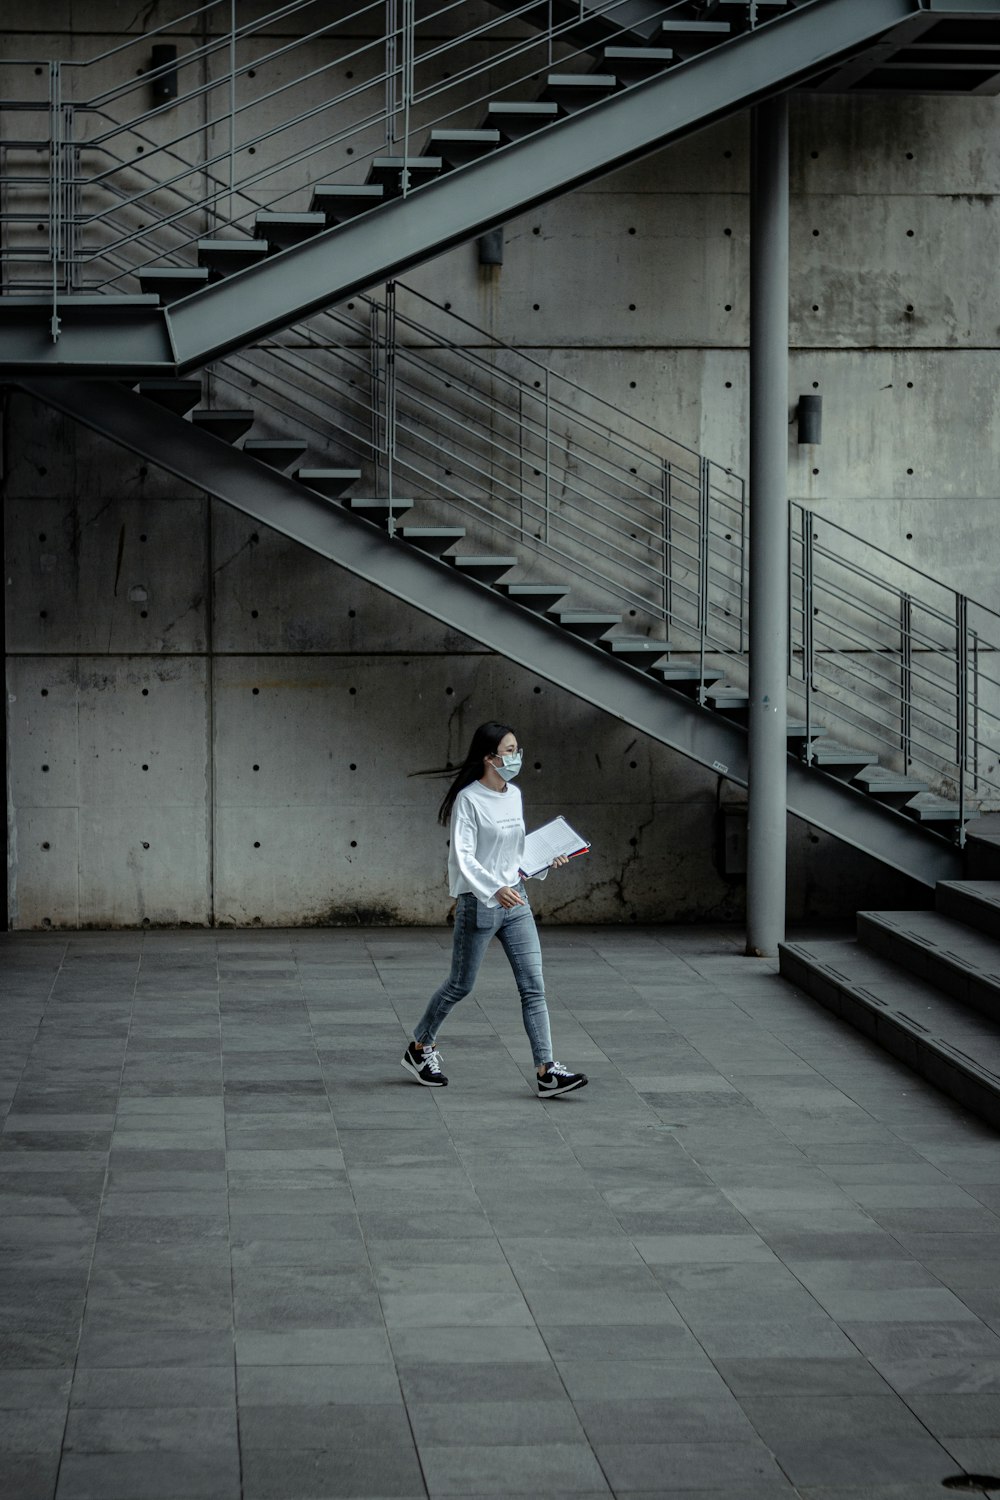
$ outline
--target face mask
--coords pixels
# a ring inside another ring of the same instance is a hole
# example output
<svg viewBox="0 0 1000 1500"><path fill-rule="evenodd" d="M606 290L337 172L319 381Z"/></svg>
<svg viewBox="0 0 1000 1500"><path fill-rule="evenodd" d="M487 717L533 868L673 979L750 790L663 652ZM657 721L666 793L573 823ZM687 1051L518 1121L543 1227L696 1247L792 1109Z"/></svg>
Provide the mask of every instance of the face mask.
<svg viewBox="0 0 1000 1500"><path fill-rule="evenodd" d="M501 757L502 765L492 767L504 781L508 782L517 776L522 767L523 755L521 751L505 754Z"/></svg>

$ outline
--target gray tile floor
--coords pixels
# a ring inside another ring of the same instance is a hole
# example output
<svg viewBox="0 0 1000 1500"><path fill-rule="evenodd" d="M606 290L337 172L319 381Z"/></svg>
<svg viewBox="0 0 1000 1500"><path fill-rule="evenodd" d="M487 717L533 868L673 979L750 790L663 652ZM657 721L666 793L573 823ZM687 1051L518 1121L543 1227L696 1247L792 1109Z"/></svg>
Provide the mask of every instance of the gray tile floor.
<svg viewBox="0 0 1000 1500"><path fill-rule="evenodd" d="M691 1500L931 1500L956 1473L1000 1474L1000 1143L995 1135L783 984L771 963L743 959L734 930L553 929L542 933L557 1055L591 1074L591 1087L565 1099L539 1103L507 966L498 948L441 1038L449 1089L422 1091L397 1066L405 1034L448 965L449 934L431 930L15 935L0 939L3 1127L0 1136L0 1495L11 1500L273 1500L640 1496Z"/></svg>

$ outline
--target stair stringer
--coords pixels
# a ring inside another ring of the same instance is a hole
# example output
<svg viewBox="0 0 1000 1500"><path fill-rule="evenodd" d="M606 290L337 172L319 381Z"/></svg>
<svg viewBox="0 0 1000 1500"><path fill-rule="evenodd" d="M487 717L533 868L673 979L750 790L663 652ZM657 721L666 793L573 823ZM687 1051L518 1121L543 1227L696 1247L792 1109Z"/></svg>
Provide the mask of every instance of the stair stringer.
<svg viewBox="0 0 1000 1500"><path fill-rule="evenodd" d="M23 391L205 492L471 638L737 784L747 785L747 738L738 726L560 627L383 531L117 384L50 377L19 382ZM938 880L959 878L961 851L872 801L855 789L788 757L788 811L932 889Z"/></svg>
<svg viewBox="0 0 1000 1500"><path fill-rule="evenodd" d="M726 42L531 135L344 224L332 228L161 308L141 305L95 322L99 307L77 322L70 298L61 305L62 331L53 343L45 305L3 306L4 351L0 365L9 375L71 374L185 373L408 270L488 230L733 113L797 85L909 20L917 28L931 24L930 8L942 0L819 0ZM987 0L991 13L1000 12L1000 0Z"/></svg>

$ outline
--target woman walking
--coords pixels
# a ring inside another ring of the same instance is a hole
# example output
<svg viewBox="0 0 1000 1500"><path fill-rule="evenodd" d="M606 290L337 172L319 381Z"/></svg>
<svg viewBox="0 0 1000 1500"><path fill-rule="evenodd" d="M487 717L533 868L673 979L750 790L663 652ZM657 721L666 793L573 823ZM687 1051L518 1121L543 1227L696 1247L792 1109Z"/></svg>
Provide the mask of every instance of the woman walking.
<svg viewBox="0 0 1000 1500"><path fill-rule="evenodd" d="M554 1097L585 1086L588 1078L553 1060L538 933L520 874L525 832L520 791L511 783L521 768L523 755L511 726L489 721L475 730L467 757L441 804L439 822L452 825L449 855L449 889L456 899L451 974L431 998L402 1059L402 1065L422 1086L447 1086L436 1044L437 1033L452 1008L472 990L487 946L496 934L510 963L521 1000L522 1017L536 1067L538 1097ZM554 867L569 862L563 855L553 862Z"/></svg>

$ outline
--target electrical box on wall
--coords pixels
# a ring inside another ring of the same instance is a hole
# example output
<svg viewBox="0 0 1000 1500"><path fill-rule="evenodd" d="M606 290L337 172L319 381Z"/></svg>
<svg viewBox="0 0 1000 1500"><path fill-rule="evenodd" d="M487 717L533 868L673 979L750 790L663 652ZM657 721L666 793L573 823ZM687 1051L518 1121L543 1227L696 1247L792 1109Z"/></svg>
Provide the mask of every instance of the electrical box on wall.
<svg viewBox="0 0 1000 1500"><path fill-rule="evenodd" d="M745 878L747 869L747 805L742 803L722 804L718 807L716 817L716 836L715 863L719 874L727 879L739 880Z"/></svg>

